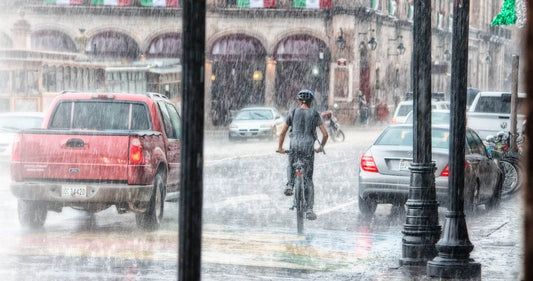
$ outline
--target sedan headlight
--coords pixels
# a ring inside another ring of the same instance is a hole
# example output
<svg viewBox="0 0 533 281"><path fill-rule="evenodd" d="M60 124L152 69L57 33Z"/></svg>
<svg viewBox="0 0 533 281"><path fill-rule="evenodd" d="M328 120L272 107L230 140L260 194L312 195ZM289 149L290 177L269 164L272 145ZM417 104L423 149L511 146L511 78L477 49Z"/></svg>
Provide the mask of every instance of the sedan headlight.
<svg viewBox="0 0 533 281"><path fill-rule="evenodd" d="M232 129L237 129L238 127L238 126L234 124L230 124L229 128Z"/></svg>
<svg viewBox="0 0 533 281"><path fill-rule="evenodd" d="M264 124L260 125L260 128L272 128L272 125L270 124Z"/></svg>

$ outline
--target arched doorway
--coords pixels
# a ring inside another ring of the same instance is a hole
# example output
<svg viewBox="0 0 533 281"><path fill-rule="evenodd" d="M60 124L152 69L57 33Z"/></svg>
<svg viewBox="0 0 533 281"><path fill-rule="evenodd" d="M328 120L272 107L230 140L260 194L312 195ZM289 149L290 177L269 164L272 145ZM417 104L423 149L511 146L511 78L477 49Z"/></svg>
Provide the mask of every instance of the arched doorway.
<svg viewBox="0 0 533 281"><path fill-rule="evenodd" d="M214 125L224 125L228 123L232 112L246 106L253 105L263 105L265 97L264 94L264 84L263 80L266 66L266 50L258 39L242 34L233 34L222 38L216 41L213 45L210 54L213 61L211 103L211 117Z"/></svg>
<svg viewBox="0 0 533 281"><path fill-rule="evenodd" d="M60 31L54 30L41 30L35 32L31 34L31 49L34 50L46 51L61 52L77 52L76 46L73 40L66 34Z"/></svg>
<svg viewBox="0 0 533 281"><path fill-rule="evenodd" d="M86 52L95 58L110 59L128 59L133 60L139 58L140 50L137 43L129 36L118 32L108 31L94 35L90 40L86 47Z"/></svg>
<svg viewBox="0 0 533 281"><path fill-rule="evenodd" d="M145 53L147 58L182 58L182 41L180 33L167 33L158 36L153 39L150 43Z"/></svg>
<svg viewBox="0 0 533 281"><path fill-rule="evenodd" d="M275 95L275 104L281 111L285 111L296 105L295 97L296 93L302 89L308 89L314 92L316 96L316 100L315 107L319 110L323 110L327 107L329 83L329 71L330 53L325 43L321 40L312 36L303 34L289 36L279 42L274 51L274 57L277 62L276 72Z"/></svg>

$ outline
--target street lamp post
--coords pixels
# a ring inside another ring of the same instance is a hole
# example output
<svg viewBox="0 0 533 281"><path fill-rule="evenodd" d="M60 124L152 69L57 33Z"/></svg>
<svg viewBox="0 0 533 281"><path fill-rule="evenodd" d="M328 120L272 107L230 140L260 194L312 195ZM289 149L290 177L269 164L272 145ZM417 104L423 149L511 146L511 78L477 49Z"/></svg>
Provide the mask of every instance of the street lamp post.
<svg viewBox="0 0 533 281"><path fill-rule="evenodd" d="M183 5L183 70L182 74L183 92L182 126L183 130L181 148L180 189L179 220L178 271L178 281L196 281L201 279L201 247L202 225L203 179L203 151L204 129L204 109L205 97L204 93L205 39L205 20L206 0L184 0Z"/></svg>
<svg viewBox="0 0 533 281"><path fill-rule="evenodd" d="M412 266L425 266L428 260L434 258L437 252L435 245L440 236L441 229L438 223L438 204L436 200L435 181L435 165L432 161L431 136L431 91L431 0L415 0L414 5L412 68L413 102L413 161L410 168L411 172L410 184L407 204L406 220L403 231L401 265Z"/></svg>
<svg viewBox="0 0 533 281"><path fill-rule="evenodd" d="M453 17L452 50L451 89L451 102L450 141L448 189L448 210L446 214L442 237L437 244L438 256L427 264L427 274L433 277L471 279L480 277L481 269L480 264L473 261L469 256L474 247L469 240L464 211L464 175L466 119L467 74L469 26L468 18L469 8L469 0L456 0L454 6Z"/></svg>

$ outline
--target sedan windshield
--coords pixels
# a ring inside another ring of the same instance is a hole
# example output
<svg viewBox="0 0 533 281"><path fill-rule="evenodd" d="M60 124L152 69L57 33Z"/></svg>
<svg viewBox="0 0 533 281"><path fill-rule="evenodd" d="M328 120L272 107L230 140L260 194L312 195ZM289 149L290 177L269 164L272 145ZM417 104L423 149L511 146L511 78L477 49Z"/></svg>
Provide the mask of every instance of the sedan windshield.
<svg viewBox="0 0 533 281"><path fill-rule="evenodd" d="M273 114L271 110L246 110L239 112L235 118L235 120L269 120L273 119Z"/></svg>
<svg viewBox="0 0 533 281"><path fill-rule="evenodd" d="M386 130L383 133L377 140L374 145L404 146L412 146L413 140L413 131L412 127L391 127ZM449 131L445 129L432 128L432 148L440 148L449 149Z"/></svg>

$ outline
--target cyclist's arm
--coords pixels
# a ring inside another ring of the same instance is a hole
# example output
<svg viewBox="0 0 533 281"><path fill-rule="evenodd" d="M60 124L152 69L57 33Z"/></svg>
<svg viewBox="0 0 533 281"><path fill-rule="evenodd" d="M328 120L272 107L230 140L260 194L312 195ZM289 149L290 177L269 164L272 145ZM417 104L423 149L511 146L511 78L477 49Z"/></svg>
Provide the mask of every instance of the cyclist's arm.
<svg viewBox="0 0 533 281"><path fill-rule="evenodd" d="M328 138L328 134L326 129L323 123L319 127L321 131L322 135L321 147L319 148L317 152L321 152L323 147L324 147L326 143Z"/></svg>
<svg viewBox="0 0 533 281"><path fill-rule="evenodd" d="M283 145L286 134L289 128L290 127L286 124L285 123L280 134L278 146L278 150L277 151L281 153L284 153Z"/></svg>

